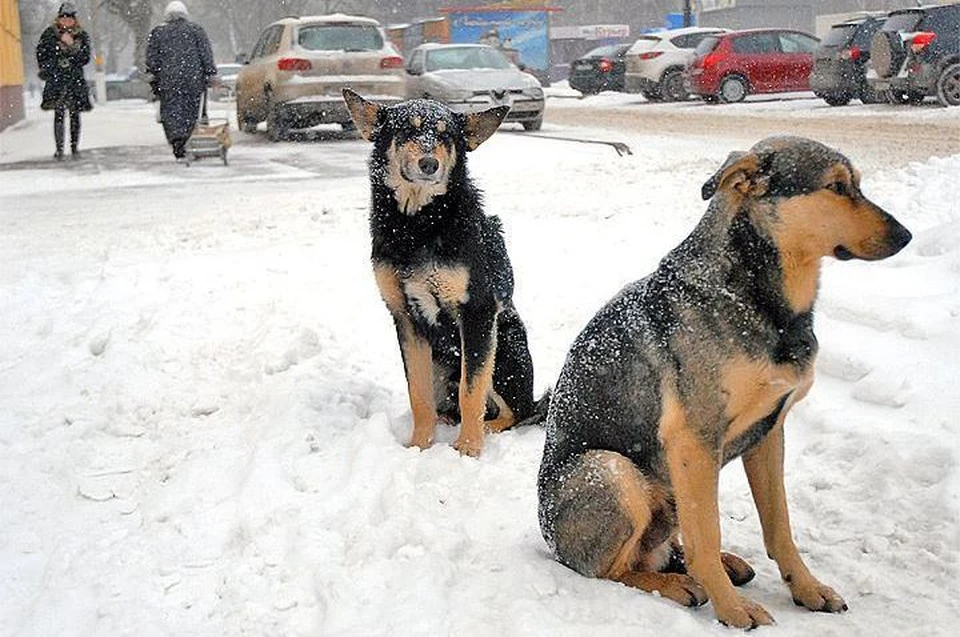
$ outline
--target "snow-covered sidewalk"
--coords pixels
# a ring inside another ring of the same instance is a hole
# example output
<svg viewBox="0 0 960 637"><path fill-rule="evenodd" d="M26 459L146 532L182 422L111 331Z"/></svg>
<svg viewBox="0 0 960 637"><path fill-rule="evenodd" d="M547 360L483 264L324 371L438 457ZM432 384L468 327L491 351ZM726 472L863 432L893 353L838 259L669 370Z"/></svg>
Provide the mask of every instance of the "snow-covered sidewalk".
<svg viewBox="0 0 960 637"><path fill-rule="evenodd" d="M53 165L48 115L32 112L29 120L0 136L0 636L309 635L729 635L708 606L694 611L613 583L585 579L551 560L537 528L535 480L544 433L533 427L489 437L482 459L460 458L450 446L456 430L442 428L438 444L424 453L404 448L411 418L393 328L377 293L368 263L366 144L352 139L277 145L238 134L230 164L173 165L148 105L120 102L84 116L86 160ZM743 590L774 613L780 635L947 635L958 617L958 462L960 339L960 214L956 194L960 154L863 175L864 192L914 231L914 242L889 262L826 262L817 322L822 351L816 385L787 422L787 489L797 540L812 570L846 598L850 612L833 617L796 608L764 551L755 509L738 463L725 470L720 491L724 546L751 561L759 576ZM704 209L699 187L733 148L699 137L624 138L644 153L620 158L607 147L542 140L502 131L470 156L473 175L485 191L488 211L502 216L517 278L517 305L528 326L539 391L552 383L578 330L624 283L642 276L691 229Z"/></svg>

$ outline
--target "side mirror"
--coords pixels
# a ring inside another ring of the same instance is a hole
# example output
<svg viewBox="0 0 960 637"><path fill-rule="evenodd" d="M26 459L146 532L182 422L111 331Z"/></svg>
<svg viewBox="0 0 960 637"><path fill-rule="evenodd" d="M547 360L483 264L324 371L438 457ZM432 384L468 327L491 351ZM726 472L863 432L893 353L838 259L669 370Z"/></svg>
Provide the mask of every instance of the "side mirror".
<svg viewBox="0 0 960 637"><path fill-rule="evenodd" d="M406 68L406 70L409 75L418 76L418 75L422 75L422 71L418 67L412 66Z"/></svg>

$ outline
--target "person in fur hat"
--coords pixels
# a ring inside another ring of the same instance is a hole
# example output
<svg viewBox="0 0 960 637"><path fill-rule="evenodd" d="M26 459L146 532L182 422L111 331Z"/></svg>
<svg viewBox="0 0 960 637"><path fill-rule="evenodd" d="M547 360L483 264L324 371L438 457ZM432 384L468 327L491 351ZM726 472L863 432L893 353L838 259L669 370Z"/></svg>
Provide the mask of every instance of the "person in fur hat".
<svg viewBox="0 0 960 637"><path fill-rule="evenodd" d="M153 28L148 39L146 58L146 71L153 76L151 85L160 102L160 115L166 137L172 148L174 156L178 159L185 157L185 146L198 120L201 100L207 86L215 83L217 72L210 43L202 27L188 20L187 8L181 1L172 1L165 8L165 22Z"/></svg>
<svg viewBox="0 0 960 637"><path fill-rule="evenodd" d="M64 2L59 9L54 23L42 32L36 50L40 78L45 82L42 97L41 109L54 111L54 134L56 147L55 158L61 161L64 155L64 133L66 112L70 113L70 144L72 158L79 158L79 145L81 129L80 112L92 110L92 106L83 68L90 60L90 37L78 22L76 8L71 2Z"/></svg>

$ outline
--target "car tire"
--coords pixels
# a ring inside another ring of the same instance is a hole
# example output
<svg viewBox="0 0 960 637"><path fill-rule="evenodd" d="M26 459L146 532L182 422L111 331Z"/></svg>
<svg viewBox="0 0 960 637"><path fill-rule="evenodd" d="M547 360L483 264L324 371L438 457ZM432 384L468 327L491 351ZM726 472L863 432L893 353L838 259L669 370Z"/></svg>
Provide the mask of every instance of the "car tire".
<svg viewBox="0 0 960 637"><path fill-rule="evenodd" d="M241 101L238 98L237 103L237 124L240 131L244 133L251 134L256 132L257 123L256 120L250 117L246 110L242 109L240 106Z"/></svg>
<svg viewBox="0 0 960 637"><path fill-rule="evenodd" d="M831 95L821 95L822 99L829 105L835 107L847 105L851 100L852 96L845 94L833 94Z"/></svg>
<svg viewBox="0 0 960 637"><path fill-rule="evenodd" d="M944 106L960 106L960 63L955 63L947 66L941 73L937 81L937 100Z"/></svg>
<svg viewBox="0 0 960 637"><path fill-rule="evenodd" d="M685 79L682 70L678 69L670 69L664 73L661 80L659 89L665 101L685 101L689 99L690 94L686 87Z"/></svg>
<svg viewBox="0 0 960 637"><path fill-rule="evenodd" d="M654 102L659 102L663 100L663 95L656 89L644 89L639 92L647 101Z"/></svg>
<svg viewBox="0 0 960 637"><path fill-rule="evenodd" d="M542 125L542 115L537 118L538 119L523 121L522 125L525 131L537 131L541 129Z"/></svg>
<svg viewBox="0 0 960 637"><path fill-rule="evenodd" d="M268 93L266 100L267 106L267 127L268 137L271 142L277 142L282 141L286 138L288 130L288 126L283 113L281 107L272 103L272 96Z"/></svg>
<svg viewBox="0 0 960 637"><path fill-rule="evenodd" d="M743 77L736 75L732 75L724 78L719 87L719 97L725 103L735 103L742 102L748 94L748 86L746 81Z"/></svg>
<svg viewBox="0 0 960 637"><path fill-rule="evenodd" d="M859 93L859 99L863 105L881 103L884 101L874 88L865 82L861 87Z"/></svg>

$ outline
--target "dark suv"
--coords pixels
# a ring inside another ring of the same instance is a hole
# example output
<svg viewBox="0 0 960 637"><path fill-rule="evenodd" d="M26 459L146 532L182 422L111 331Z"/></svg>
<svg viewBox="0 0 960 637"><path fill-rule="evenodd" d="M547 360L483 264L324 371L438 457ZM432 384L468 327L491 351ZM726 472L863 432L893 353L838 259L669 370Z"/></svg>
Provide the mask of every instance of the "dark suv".
<svg viewBox="0 0 960 637"><path fill-rule="evenodd" d="M886 13L865 15L833 25L814 53L813 68L809 78L810 86L814 93L832 106L843 106L855 98L864 103L876 103L876 96L866 80L866 68L870 55L871 40L884 23Z"/></svg>
<svg viewBox="0 0 960 637"><path fill-rule="evenodd" d="M919 103L927 96L935 96L945 106L960 106L960 3L950 5L921 7L891 12L881 29L874 36L871 47L872 66L876 76L870 74L869 81L876 91L884 94L894 103Z"/></svg>

